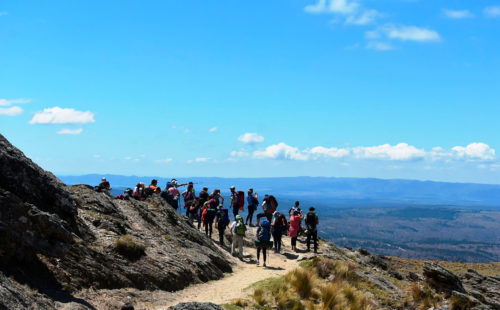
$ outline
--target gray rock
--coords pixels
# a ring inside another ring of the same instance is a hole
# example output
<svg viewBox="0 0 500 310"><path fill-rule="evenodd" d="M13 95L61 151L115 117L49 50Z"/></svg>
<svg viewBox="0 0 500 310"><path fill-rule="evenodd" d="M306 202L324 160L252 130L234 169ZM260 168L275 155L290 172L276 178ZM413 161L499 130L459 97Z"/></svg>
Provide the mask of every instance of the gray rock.
<svg viewBox="0 0 500 310"><path fill-rule="evenodd" d="M465 293L462 283L458 277L450 271L443 267L433 262L425 262L423 266L423 273L427 282L437 290L447 292L456 291L461 293Z"/></svg>
<svg viewBox="0 0 500 310"><path fill-rule="evenodd" d="M185 303L180 303L174 306L169 307L168 310L224 310L224 308L218 305L211 303L210 303L189 302Z"/></svg>

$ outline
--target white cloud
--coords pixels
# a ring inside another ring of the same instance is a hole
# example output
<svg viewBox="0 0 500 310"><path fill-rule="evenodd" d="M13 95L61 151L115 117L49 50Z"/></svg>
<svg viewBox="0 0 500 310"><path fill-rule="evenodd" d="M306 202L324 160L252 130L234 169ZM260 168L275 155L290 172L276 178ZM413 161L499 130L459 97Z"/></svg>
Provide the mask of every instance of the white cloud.
<svg viewBox="0 0 500 310"><path fill-rule="evenodd" d="M374 41L372 41L367 43L366 48L378 51L387 51L395 49L391 44L382 42Z"/></svg>
<svg viewBox="0 0 500 310"><path fill-rule="evenodd" d="M300 151L298 148L290 146L282 142L275 145L268 146L265 150L260 150L254 151L253 156L255 158L262 159L266 159L266 158L270 159L287 160L307 160L308 156Z"/></svg>
<svg viewBox="0 0 500 310"><path fill-rule="evenodd" d="M307 5L304 9L306 12L311 13L323 13L327 11L326 2L326 0L318 0L318 3L310 5Z"/></svg>
<svg viewBox="0 0 500 310"><path fill-rule="evenodd" d="M178 126L174 125L171 127L175 130L177 130L187 134L188 133L190 132L190 129L186 127L182 126Z"/></svg>
<svg viewBox="0 0 500 310"><path fill-rule="evenodd" d="M171 158L165 158L163 159L155 160L156 163L169 163L173 161L173 159Z"/></svg>
<svg viewBox="0 0 500 310"><path fill-rule="evenodd" d="M85 112L67 108L54 107L45 109L41 112L36 113L32 119L29 123L32 124L80 124L93 123L95 122L93 113L89 111L85 111Z"/></svg>
<svg viewBox="0 0 500 310"><path fill-rule="evenodd" d="M391 39L396 39L404 41L430 42L436 42L441 40L440 35L435 31L430 29L422 28L414 26L401 26L387 25L381 29L387 37Z"/></svg>
<svg viewBox="0 0 500 310"><path fill-rule="evenodd" d="M97 154L95 154L91 157L98 159L101 158L101 155Z"/></svg>
<svg viewBox="0 0 500 310"><path fill-rule="evenodd" d="M210 130L208 131L212 133L217 131L219 129L217 127L213 127L209 129Z"/></svg>
<svg viewBox="0 0 500 310"><path fill-rule="evenodd" d="M489 6L491 7L486 7L483 12L485 16L491 18L500 17L500 6Z"/></svg>
<svg viewBox="0 0 500 310"><path fill-rule="evenodd" d="M461 158L469 160L493 160L496 154L495 150L488 145L483 143L472 143L464 147L460 146L456 146L452 148L452 150L458 158Z"/></svg>
<svg viewBox="0 0 500 310"><path fill-rule="evenodd" d="M368 25L374 23L374 21L378 18L382 17L384 15L375 10L371 9L370 10L366 10L358 16L352 15L348 16L346 19L346 24L357 25Z"/></svg>
<svg viewBox="0 0 500 310"><path fill-rule="evenodd" d="M13 104L23 104L31 102L31 99L27 99L20 98L16 99L9 99L11 100L5 99L0 99L0 106L9 106Z"/></svg>
<svg viewBox="0 0 500 310"><path fill-rule="evenodd" d="M0 115L13 116L15 116L21 114L23 111L23 109L17 106L12 106L14 107L4 108L0 108Z"/></svg>
<svg viewBox="0 0 500 310"><path fill-rule="evenodd" d="M475 16L470 11L466 10L454 10L444 9L443 12L445 15L447 17L451 19L459 19L474 18Z"/></svg>
<svg viewBox="0 0 500 310"><path fill-rule="evenodd" d="M403 161L424 159L426 153L424 150L411 146L406 143L400 143L394 146L387 144L378 146L366 147L357 147L353 148L353 152L355 157L359 158L368 159L383 159Z"/></svg>
<svg viewBox="0 0 500 310"><path fill-rule="evenodd" d="M253 144L260 143L264 141L264 137L256 133L246 133L238 137L238 141L242 142L246 144Z"/></svg>
<svg viewBox="0 0 500 310"><path fill-rule="evenodd" d="M201 163L208 162L212 159L211 158L201 157L197 158L193 159L195 160L188 160L187 163L191 163L195 162L196 163Z"/></svg>
<svg viewBox="0 0 500 310"><path fill-rule="evenodd" d="M57 134L70 135L76 135L81 134L83 130L82 128L77 128L79 129L73 129L75 130L69 129L62 129L57 132Z"/></svg>

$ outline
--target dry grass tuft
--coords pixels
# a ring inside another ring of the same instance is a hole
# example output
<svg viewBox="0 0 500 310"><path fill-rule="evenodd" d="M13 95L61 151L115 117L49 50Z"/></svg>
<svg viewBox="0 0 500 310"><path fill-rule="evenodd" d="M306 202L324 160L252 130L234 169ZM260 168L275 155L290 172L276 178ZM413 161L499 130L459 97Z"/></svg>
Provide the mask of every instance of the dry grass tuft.
<svg viewBox="0 0 500 310"><path fill-rule="evenodd" d="M145 252L145 246L137 241L130 235L126 235L116 240L115 244L115 248L117 252L126 257L130 259L137 259L142 256Z"/></svg>
<svg viewBox="0 0 500 310"><path fill-rule="evenodd" d="M315 278L314 274L305 269L296 269L291 272L291 277L290 282L297 292L301 298L305 298L305 299L309 298L312 294L315 282Z"/></svg>

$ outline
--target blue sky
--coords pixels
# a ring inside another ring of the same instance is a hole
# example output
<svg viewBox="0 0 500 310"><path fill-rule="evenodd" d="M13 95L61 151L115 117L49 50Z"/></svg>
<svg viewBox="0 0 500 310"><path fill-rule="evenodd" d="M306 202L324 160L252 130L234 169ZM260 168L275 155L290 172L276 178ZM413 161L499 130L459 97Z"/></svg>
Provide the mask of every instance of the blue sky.
<svg viewBox="0 0 500 310"><path fill-rule="evenodd" d="M0 132L41 166L58 174L114 173L127 175L255 177L304 175L425 179L467 182L500 183L500 162L495 151L500 148L500 1L460 1L386 0L234 1L63 1L13 1L0 3Z"/></svg>

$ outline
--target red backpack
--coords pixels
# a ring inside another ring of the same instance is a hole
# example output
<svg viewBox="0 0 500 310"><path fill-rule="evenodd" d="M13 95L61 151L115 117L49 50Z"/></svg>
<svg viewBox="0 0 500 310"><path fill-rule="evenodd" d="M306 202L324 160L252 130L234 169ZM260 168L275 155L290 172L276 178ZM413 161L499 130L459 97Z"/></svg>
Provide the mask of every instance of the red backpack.
<svg viewBox="0 0 500 310"><path fill-rule="evenodd" d="M237 191L238 202L239 208L242 211L244 211L245 195L243 191Z"/></svg>

